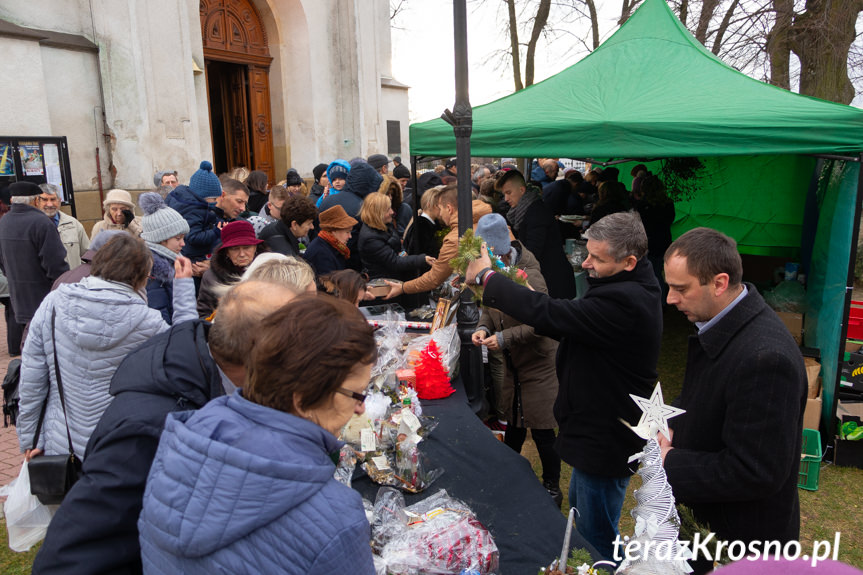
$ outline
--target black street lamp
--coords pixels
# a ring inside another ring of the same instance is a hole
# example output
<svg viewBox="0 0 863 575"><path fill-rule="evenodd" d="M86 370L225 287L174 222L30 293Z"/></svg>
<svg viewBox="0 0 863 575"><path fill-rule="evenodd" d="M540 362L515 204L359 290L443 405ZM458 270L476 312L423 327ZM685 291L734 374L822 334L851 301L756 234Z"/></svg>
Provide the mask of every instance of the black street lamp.
<svg viewBox="0 0 863 575"><path fill-rule="evenodd" d="M472 108L469 101L468 76L466 0L453 0L454 18L454 36L456 99L452 112L448 108L441 117L453 126L456 142L456 172L458 192L458 230L460 238L473 224L472 205L472 191L470 177L470 138L472 127ZM481 349L472 344L471 337L479 320L479 310L470 291L466 288L462 293L457 316L458 331L461 339L460 372L468 400L474 412L481 416L487 410L484 389L483 367Z"/></svg>

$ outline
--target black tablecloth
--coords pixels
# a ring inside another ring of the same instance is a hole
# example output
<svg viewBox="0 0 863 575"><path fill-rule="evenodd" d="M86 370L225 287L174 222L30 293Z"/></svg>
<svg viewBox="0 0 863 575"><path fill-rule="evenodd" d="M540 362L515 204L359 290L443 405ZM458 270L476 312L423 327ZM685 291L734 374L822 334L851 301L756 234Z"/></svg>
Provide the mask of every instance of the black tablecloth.
<svg viewBox="0 0 863 575"><path fill-rule="evenodd" d="M452 383L457 392L445 399L422 401L423 413L438 418L439 426L419 445L434 466L446 470L430 487L420 494L405 493L406 503L410 505L442 489L469 505L483 524L489 529L500 552L500 575L532 575L559 555L567 521L538 480L527 460L499 441L470 410L459 378ZM353 487L373 503L379 486L364 475L353 480ZM571 548L587 548L598 561L598 553L572 528Z"/></svg>

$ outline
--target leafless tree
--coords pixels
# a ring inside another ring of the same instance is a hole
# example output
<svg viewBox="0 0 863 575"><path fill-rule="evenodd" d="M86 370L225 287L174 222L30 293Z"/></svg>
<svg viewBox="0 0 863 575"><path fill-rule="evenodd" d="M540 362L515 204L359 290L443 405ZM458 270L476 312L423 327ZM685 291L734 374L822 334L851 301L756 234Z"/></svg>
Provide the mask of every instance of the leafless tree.
<svg viewBox="0 0 863 575"><path fill-rule="evenodd" d="M848 104L862 90L854 88L863 84L863 37L856 34L855 25L863 9L863 0L668 0L672 7L697 40L728 64L751 76L787 89L798 86L801 93ZM515 88L519 90L534 83L535 57L544 49L543 38L548 41L569 38L572 51L589 52L597 48L603 36L613 31L604 29L600 14L608 11L613 0L474 0L479 3L495 3L506 9L508 48L494 52L499 61L511 67ZM641 0L620 0L620 12L616 22L621 26L640 4Z"/></svg>

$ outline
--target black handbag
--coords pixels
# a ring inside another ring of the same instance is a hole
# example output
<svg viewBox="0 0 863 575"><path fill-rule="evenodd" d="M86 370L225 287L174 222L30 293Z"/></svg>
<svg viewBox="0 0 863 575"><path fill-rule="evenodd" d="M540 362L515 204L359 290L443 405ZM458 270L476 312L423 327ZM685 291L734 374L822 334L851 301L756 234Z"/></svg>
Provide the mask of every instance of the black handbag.
<svg viewBox="0 0 863 575"><path fill-rule="evenodd" d="M54 344L54 366L59 395L66 423L67 438L69 447L69 453L65 455L38 456L31 458L28 464L31 494L36 496L43 505L56 505L61 503L65 496L80 476L82 465L80 459L75 455L68 426L63 389L56 351L55 324L56 311L52 311L51 327ZM33 441L32 449L36 449L41 431L50 394L49 390L42 407Z"/></svg>

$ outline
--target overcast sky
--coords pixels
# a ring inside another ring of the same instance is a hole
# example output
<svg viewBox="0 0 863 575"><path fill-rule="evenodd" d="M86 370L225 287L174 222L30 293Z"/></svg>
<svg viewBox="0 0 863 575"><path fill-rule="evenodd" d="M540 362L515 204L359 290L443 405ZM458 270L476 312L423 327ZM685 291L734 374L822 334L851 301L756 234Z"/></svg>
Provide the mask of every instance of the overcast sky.
<svg viewBox="0 0 863 575"><path fill-rule="evenodd" d="M392 32L393 52L393 72L395 79L412 87L409 93L411 122L428 120L440 116L444 109L453 107L455 95L454 78L453 0L405 0L403 10L396 18ZM469 77L471 105L475 106L489 102L513 92L514 86L510 64L501 66L496 52L508 45L508 25L504 2L500 0L467 0ZM575 63L587 53L572 36L562 36L549 45L542 40L536 56L535 82L539 82ZM601 39L607 38L617 28L614 13L603 18L601 11ZM598 2L600 9L609 2Z"/></svg>
<svg viewBox="0 0 863 575"><path fill-rule="evenodd" d="M454 103L454 53L452 0L404 0L403 9L393 22L392 38L393 48L393 72L395 79L409 86L410 123L436 118L447 108L452 108ZM504 0L467 0L470 101L473 107L513 93L514 89L511 67L500 65L499 51L508 46L508 24ZM537 50L535 83L545 79L576 63L589 53L574 35L587 36L587 20L581 20L578 24L555 22L556 27L569 31L551 42L541 41ZM618 29L616 21L620 8L618 1L597 0L600 17L600 40L604 41ZM859 96L851 103L858 107L863 105L863 97ZM858 30L863 22L862 12L858 20ZM796 58L792 57L792 64L796 64Z"/></svg>

